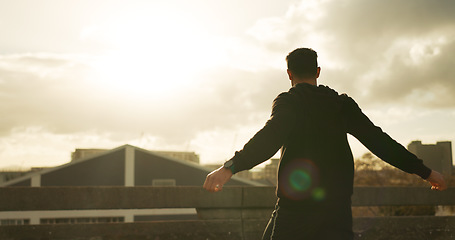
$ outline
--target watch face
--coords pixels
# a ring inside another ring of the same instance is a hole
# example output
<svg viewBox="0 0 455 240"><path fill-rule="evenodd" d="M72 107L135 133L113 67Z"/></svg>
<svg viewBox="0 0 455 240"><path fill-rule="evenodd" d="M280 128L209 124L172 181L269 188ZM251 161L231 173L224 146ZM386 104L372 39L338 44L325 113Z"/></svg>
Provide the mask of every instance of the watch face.
<svg viewBox="0 0 455 240"><path fill-rule="evenodd" d="M225 169L226 168L230 168L233 164L233 161L232 160L228 160L230 161L226 161L224 164Z"/></svg>

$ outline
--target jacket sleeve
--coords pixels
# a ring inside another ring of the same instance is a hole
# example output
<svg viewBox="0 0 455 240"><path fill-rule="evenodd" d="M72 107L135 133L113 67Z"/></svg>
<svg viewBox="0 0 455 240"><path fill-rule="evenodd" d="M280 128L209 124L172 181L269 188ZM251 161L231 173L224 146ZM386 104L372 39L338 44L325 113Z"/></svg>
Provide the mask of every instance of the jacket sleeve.
<svg viewBox="0 0 455 240"><path fill-rule="evenodd" d="M235 173L244 170L250 169L274 156L276 152L280 149L294 125L296 121L296 114L292 102L288 93L282 93L274 100L270 119L266 122L265 126L254 135L244 146L242 150L236 152L233 158Z"/></svg>
<svg viewBox="0 0 455 240"><path fill-rule="evenodd" d="M355 101L351 98L345 95L345 104L344 109L346 116L346 120L347 132L355 137L366 147L377 156L388 163L406 172L416 174L424 179L428 178L431 172L431 169L424 165L422 160L418 158L404 147L393 139L380 128L374 125L366 115L361 110Z"/></svg>

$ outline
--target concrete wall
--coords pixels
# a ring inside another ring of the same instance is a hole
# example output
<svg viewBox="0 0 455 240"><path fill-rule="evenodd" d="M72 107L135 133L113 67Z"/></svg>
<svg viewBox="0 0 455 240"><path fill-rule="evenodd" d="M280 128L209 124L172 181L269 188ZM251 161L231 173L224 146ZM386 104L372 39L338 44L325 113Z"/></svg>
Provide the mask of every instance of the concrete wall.
<svg viewBox="0 0 455 240"><path fill-rule="evenodd" d="M99 240L110 239L230 239L251 240L259 239L276 200L273 187L227 187L220 193L208 193L200 187L66 187L42 187L40 188L0 188L0 212L44 210L136 209L185 208L198 208L199 220L167 221L158 221L135 223L79 224L8 226L0 226L0 239L33 239L75 239L82 240L95 239ZM422 217L390 217L358 218L354 219L354 229L357 239L413 239L455 239L455 217L445 217L426 216ZM454 205L455 187L443 192L431 191L427 188L388 188L371 187L367 188L356 188L353 198L353 206L446 205Z"/></svg>

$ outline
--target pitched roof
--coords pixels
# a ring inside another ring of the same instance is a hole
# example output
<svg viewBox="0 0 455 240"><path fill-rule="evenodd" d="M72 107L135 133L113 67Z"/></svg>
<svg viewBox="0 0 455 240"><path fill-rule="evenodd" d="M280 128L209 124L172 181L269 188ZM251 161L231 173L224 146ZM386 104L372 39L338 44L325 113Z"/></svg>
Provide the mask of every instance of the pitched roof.
<svg viewBox="0 0 455 240"><path fill-rule="evenodd" d="M177 186L202 186L206 176L211 170L198 164L177 159L127 144L107 151L102 153L86 157L79 160L70 162L66 164L52 168L34 172L21 177L1 184L0 186L125 186L129 180L132 184L131 186L151 186L154 180L160 180L173 179ZM234 176L226 185L263 186L264 184ZM127 164L128 161L132 162L128 168Z"/></svg>

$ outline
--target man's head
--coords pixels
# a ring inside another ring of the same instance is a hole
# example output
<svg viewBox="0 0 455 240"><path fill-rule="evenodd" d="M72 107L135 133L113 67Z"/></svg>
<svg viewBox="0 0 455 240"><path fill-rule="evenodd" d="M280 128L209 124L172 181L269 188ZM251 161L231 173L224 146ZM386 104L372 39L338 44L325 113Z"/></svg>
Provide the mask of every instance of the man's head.
<svg viewBox="0 0 455 240"><path fill-rule="evenodd" d="M298 48L288 54L286 58L288 69L288 73L291 78L306 79L315 79L319 77L320 68L318 67L317 58L317 53L313 49L309 48Z"/></svg>

